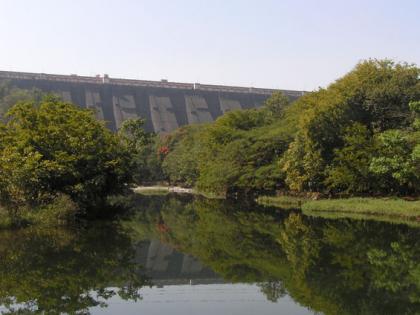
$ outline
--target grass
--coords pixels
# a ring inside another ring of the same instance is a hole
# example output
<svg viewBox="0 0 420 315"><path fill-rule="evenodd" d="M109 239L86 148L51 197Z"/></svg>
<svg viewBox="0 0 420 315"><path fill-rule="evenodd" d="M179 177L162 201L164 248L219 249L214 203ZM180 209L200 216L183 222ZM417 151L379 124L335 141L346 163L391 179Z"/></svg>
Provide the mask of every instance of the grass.
<svg viewBox="0 0 420 315"><path fill-rule="evenodd" d="M286 196L280 196L278 197L259 197L256 201L264 205L275 206L285 209L301 209L304 214L307 215L328 218L333 218L372 219L380 221L403 223L410 222L417 226L420 226L420 200L414 201L408 201L397 198L357 198L312 200L303 198Z"/></svg>
<svg viewBox="0 0 420 315"><path fill-rule="evenodd" d="M420 218L420 201L407 201L402 199L392 198L387 199L381 198L349 198L347 199L335 199L313 200L307 202L302 205L302 211L305 212L309 211L314 212L332 212L343 213L348 212L357 214L378 215L395 216L409 218Z"/></svg>
<svg viewBox="0 0 420 315"><path fill-rule="evenodd" d="M286 196L278 196L274 197L270 196L261 196L256 199L257 203L267 206L272 206L281 208L286 210L299 209L301 208L302 204L308 201L308 199L300 197Z"/></svg>

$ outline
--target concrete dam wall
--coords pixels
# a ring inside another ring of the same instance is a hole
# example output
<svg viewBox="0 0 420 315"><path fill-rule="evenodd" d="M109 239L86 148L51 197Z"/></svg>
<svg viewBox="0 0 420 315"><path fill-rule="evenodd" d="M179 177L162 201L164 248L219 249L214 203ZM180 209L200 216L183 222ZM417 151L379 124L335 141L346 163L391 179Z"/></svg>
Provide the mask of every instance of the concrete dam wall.
<svg viewBox="0 0 420 315"><path fill-rule="evenodd" d="M141 117L146 119L145 130L160 133L167 133L183 125L198 123L210 122L230 110L255 108L261 106L268 97L277 90L268 89L240 87L169 82L165 80L159 81L134 80L110 78L106 75L93 77L70 75L58 75L0 71L0 80L7 80L14 86L24 89L38 89L42 91L59 95L66 101L71 102L85 108L94 109L98 119L106 120L108 127L115 131L120 127L123 121L130 118ZM280 90L293 101L305 93L300 91Z"/></svg>

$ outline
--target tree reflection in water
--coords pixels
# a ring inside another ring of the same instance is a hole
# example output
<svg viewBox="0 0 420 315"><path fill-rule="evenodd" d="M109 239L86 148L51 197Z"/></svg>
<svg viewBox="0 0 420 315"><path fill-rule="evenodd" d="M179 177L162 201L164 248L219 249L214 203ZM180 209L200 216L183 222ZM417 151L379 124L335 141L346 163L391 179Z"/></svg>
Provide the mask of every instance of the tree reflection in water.
<svg viewBox="0 0 420 315"><path fill-rule="evenodd" d="M130 238L111 225L106 226L98 225L90 228L78 230L62 229L38 229L34 228L0 233L0 304L7 309L4 314L52 313L89 314L89 308L96 306L105 307L108 299L116 295L125 300L136 300L141 299L140 290L143 286L148 285L149 281L139 273L141 267L133 263L133 245Z"/></svg>
<svg viewBox="0 0 420 315"><path fill-rule="evenodd" d="M420 314L420 229L407 226L380 222L344 219L332 220L305 216L298 212L288 212L270 208L234 203L228 201L176 196L146 197L133 196L124 200L124 206L131 209L118 223L94 225L83 229L48 229L34 228L0 233L0 304L7 309L8 314L39 313L63 313L88 314L91 307L105 306L110 297L118 296L125 300L141 300L141 288L153 282L144 276L145 270L135 262L136 246L146 240L158 240L182 253L194 256L228 282L241 283L257 283L268 301L275 302L287 294L298 303L314 311L329 315L371 314Z"/></svg>
<svg viewBox="0 0 420 315"><path fill-rule="evenodd" d="M420 230L409 226L379 222L347 219L329 220L305 216L297 212L287 212L256 206L245 206L220 200L196 199L191 201L186 198L168 197L166 198L149 198L141 201L141 210L125 224L137 239L156 238L184 252L195 256L228 281L252 283L260 283L261 290L270 301L275 301L287 292L295 301L315 311L330 314L420 314Z"/></svg>

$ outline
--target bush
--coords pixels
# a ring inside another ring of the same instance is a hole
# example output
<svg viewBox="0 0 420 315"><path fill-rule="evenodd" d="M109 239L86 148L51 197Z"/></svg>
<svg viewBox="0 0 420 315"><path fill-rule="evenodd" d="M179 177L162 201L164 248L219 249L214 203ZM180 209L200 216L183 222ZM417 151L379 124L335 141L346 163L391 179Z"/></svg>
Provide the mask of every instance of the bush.
<svg viewBox="0 0 420 315"><path fill-rule="evenodd" d="M69 197L79 208L82 212L96 206L101 205L107 195L115 194L121 192L132 179L130 171L130 153L125 142L117 135L113 133L105 127L104 122L97 121L91 111L61 101L54 97L50 96L43 99L39 105L34 102L21 102L12 107L7 114L7 122L0 125L0 204L9 209L9 213L12 217L17 216L20 209L42 207L51 203L67 203ZM56 212L47 207L44 213Z"/></svg>
<svg viewBox="0 0 420 315"><path fill-rule="evenodd" d="M420 155L419 106L420 92L420 69L414 65L393 62L389 60L368 60L360 63L350 72L326 88L306 94L290 105L282 94L275 92L262 109L230 111L213 122L204 126L184 127L169 135L168 154L162 155L164 168L171 180L189 186L196 186L199 190L220 195L229 195L264 193L280 189L302 192L319 192L333 194L419 194Z"/></svg>

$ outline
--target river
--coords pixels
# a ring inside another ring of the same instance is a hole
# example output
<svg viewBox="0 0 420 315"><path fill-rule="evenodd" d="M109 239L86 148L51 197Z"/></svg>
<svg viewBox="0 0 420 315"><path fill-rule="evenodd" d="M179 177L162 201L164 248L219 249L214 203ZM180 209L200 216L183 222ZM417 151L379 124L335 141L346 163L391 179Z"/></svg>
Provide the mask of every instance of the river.
<svg viewBox="0 0 420 315"><path fill-rule="evenodd" d="M210 200L199 197L175 195L143 197L136 194L124 201L128 213L112 221L85 223L78 227L34 227L18 230L0 232L0 313L5 314L222 314L260 315L271 314L303 315L310 314L386 314L395 315L420 313L420 228L403 224L349 219L329 219L307 216L297 211L286 211L273 208L222 200Z"/></svg>

